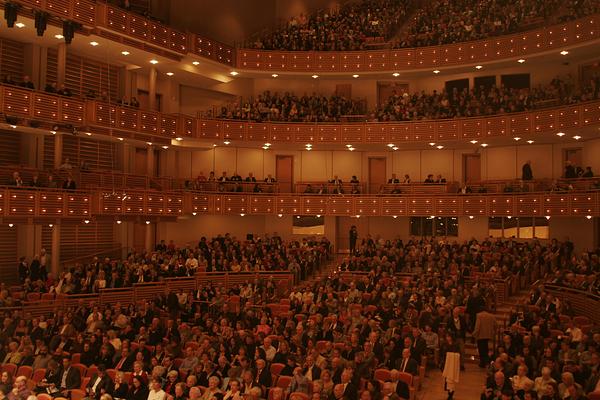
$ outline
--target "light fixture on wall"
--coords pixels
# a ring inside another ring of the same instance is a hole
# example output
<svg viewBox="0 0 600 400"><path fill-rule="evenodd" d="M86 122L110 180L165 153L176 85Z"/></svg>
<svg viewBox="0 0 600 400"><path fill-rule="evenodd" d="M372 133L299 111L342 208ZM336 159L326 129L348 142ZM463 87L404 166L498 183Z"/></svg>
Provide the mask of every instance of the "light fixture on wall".
<svg viewBox="0 0 600 400"><path fill-rule="evenodd" d="M478 65L474 67L476 68L474 69L480 70L484 67L482 65Z"/></svg>
<svg viewBox="0 0 600 400"><path fill-rule="evenodd" d="M483 143L482 142L481 147L485 147L483 148L488 147L488 144L487 143Z"/></svg>
<svg viewBox="0 0 600 400"><path fill-rule="evenodd" d="M565 135L565 133L563 132L558 132L556 135L560 137L566 136Z"/></svg>
<svg viewBox="0 0 600 400"><path fill-rule="evenodd" d="M435 74L439 74L440 72L440 70L437 70L437 69L432 72Z"/></svg>
<svg viewBox="0 0 600 400"><path fill-rule="evenodd" d="M154 65L158 64L158 60L154 59L153 59L149 61L151 62L150 63Z"/></svg>
<svg viewBox="0 0 600 400"><path fill-rule="evenodd" d="M512 138L516 141L518 141L522 139L519 137L516 137Z"/></svg>
<svg viewBox="0 0 600 400"><path fill-rule="evenodd" d="M391 143L390 143L386 145L388 146L387 147L391 148L395 147L395 144Z"/></svg>
<svg viewBox="0 0 600 400"><path fill-rule="evenodd" d="M592 217L591 215L587 215L586 217L589 221L590 219L591 221Z"/></svg>
<svg viewBox="0 0 600 400"><path fill-rule="evenodd" d="M397 151L399 148L400 147L394 146L392 149L392 150Z"/></svg>
<svg viewBox="0 0 600 400"><path fill-rule="evenodd" d="M353 74L352 77L355 78L359 78L359 75L357 74Z"/></svg>
<svg viewBox="0 0 600 400"><path fill-rule="evenodd" d="M15 225L13 223L9 223L8 226L9 227L11 228Z"/></svg>
<svg viewBox="0 0 600 400"><path fill-rule="evenodd" d="M121 220L116 220L116 223L120 225L122 222Z"/></svg>
<svg viewBox="0 0 600 400"><path fill-rule="evenodd" d="M274 78L277 78L279 75L277 73L273 73L271 76Z"/></svg>
<svg viewBox="0 0 600 400"><path fill-rule="evenodd" d="M183 141L183 138L181 137L176 137L175 140L178 141Z"/></svg>
<svg viewBox="0 0 600 400"><path fill-rule="evenodd" d="M392 74L395 78L396 77L400 76L400 73L396 72Z"/></svg>
<svg viewBox="0 0 600 400"><path fill-rule="evenodd" d="M534 142L534 140L527 140L528 145L529 144L533 144Z"/></svg>
<svg viewBox="0 0 600 400"><path fill-rule="evenodd" d="M444 148L444 146L443 145L439 145L435 147L440 150Z"/></svg>
<svg viewBox="0 0 600 400"><path fill-rule="evenodd" d="M99 43L95 41L91 41L90 44L91 46L95 47L99 45Z"/></svg>
<svg viewBox="0 0 600 400"><path fill-rule="evenodd" d="M579 140L582 138L582 137L578 135L576 135L572 137L574 138L572 139Z"/></svg>
<svg viewBox="0 0 600 400"><path fill-rule="evenodd" d="M232 76L236 76L240 74L236 71L231 71L230 74Z"/></svg>
<svg viewBox="0 0 600 400"><path fill-rule="evenodd" d="M125 56L131 55L130 54L130 52L126 50L125 50L120 53Z"/></svg>
<svg viewBox="0 0 600 400"><path fill-rule="evenodd" d="M564 56L565 56L569 54L569 51L565 50L564 50L559 53Z"/></svg>
<svg viewBox="0 0 600 400"><path fill-rule="evenodd" d="M198 61L194 61L191 63L195 66L197 66L201 63Z"/></svg>
<svg viewBox="0 0 600 400"><path fill-rule="evenodd" d="M320 76L316 74L312 75L313 80L314 79L316 79Z"/></svg>
<svg viewBox="0 0 600 400"><path fill-rule="evenodd" d="M231 142L227 140L226 139L223 143L226 145L229 145Z"/></svg>
<svg viewBox="0 0 600 400"><path fill-rule="evenodd" d="M525 63L526 60L524 59L520 59L516 61L521 64L524 63Z"/></svg>
<svg viewBox="0 0 600 400"><path fill-rule="evenodd" d="M149 225L151 223L149 222L151 221L147 220L145 221L146 225Z"/></svg>
<svg viewBox="0 0 600 400"><path fill-rule="evenodd" d="M476 140L471 140L470 142L471 144L475 144L479 142Z"/></svg>

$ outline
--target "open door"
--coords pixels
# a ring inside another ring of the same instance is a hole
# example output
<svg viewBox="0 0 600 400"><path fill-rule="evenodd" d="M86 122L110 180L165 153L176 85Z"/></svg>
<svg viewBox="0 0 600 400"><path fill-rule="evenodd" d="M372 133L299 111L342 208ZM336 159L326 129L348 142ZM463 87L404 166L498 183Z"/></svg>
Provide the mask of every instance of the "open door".
<svg viewBox="0 0 600 400"><path fill-rule="evenodd" d="M386 183L386 157L369 157L369 178L368 185L369 193L374 194L378 193L381 186Z"/></svg>
<svg viewBox="0 0 600 400"><path fill-rule="evenodd" d="M293 193L293 156L287 155L276 155L276 177L279 187L280 193Z"/></svg>

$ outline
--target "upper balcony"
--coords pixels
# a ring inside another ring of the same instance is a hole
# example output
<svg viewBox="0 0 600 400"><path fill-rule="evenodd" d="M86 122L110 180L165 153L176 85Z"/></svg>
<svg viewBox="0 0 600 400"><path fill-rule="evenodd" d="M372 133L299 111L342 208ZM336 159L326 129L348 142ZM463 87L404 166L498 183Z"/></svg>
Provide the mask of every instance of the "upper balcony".
<svg viewBox="0 0 600 400"><path fill-rule="evenodd" d="M233 69L237 71L300 74L326 73L332 75L366 73L378 74L417 71L446 70L492 63L511 62L529 57L549 55L560 57L560 52L580 47L584 52L593 52L593 46L600 37L600 15L592 15L568 22L533 30L476 41L428 47L340 52L334 51L315 51L303 52L236 49L223 43L188 32L182 32L162 24L104 3L88 0L69 2L54 0L16 0L23 5L20 14L27 18L32 18L32 10L45 10L56 18L71 19L84 25L83 33L112 41L122 45L163 57L172 62L179 62L185 57L197 57L215 62L206 65L221 72ZM50 25L59 25L58 19L49 21Z"/></svg>

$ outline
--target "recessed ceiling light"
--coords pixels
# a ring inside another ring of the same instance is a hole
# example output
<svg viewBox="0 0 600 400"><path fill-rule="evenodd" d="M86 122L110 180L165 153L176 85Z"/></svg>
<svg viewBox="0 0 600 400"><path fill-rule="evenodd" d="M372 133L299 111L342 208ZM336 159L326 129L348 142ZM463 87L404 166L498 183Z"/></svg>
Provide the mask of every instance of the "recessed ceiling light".
<svg viewBox="0 0 600 400"><path fill-rule="evenodd" d="M167 72L166 75L168 76L172 76L175 74L172 72Z"/></svg>
<svg viewBox="0 0 600 400"><path fill-rule="evenodd" d="M90 44L91 46L95 46L94 47L99 45L99 43L95 41L91 41Z"/></svg>
<svg viewBox="0 0 600 400"><path fill-rule="evenodd" d="M569 51L564 50L559 53L564 56L569 54Z"/></svg>
<svg viewBox="0 0 600 400"><path fill-rule="evenodd" d="M272 145L271 143L265 143L264 145L268 147Z"/></svg>
<svg viewBox="0 0 600 400"><path fill-rule="evenodd" d="M146 220L145 222L148 226L151 222L149 220Z"/></svg>
<svg viewBox="0 0 600 400"><path fill-rule="evenodd" d="M576 140L582 139L581 138L581 136L577 135L576 135L572 137Z"/></svg>
<svg viewBox="0 0 600 400"><path fill-rule="evenodd" d="M147 142L146 141L147 145L152 146L153 143L151 142Z"/></svg>
<svg viewBox="0 0 600 400"><path fill-rule="evenodd" d="M528 144L532 144L535 142L532 140L528 140L527 142Z"/></svg>
<svg viewBox="0 0 600 400"><path fill-rule="evenodd" d="M126 50L122 51L121 54L125 56L130 55L130 52Z"/></svg>
<svg viewBox="0 0 600 400"><path fill-rule="evenodd" d="M176 137L177 142L178 141L182 141L184 139L181 137Z"/></svg>
<svg viewBox="0 0 600 400"><path fill-rule="evenodd" d="M432 72L435 74L439 74L440 72L440 70L437 70L437 69Z"/></svg>
<svg viewBox="0 0 600 400"><path fill-rule="evenodd" d="M267 146L263 146L261 147L265 150L268 150L270 148Z"/></svg>
<svg viewBox="0 0 600 400"><path fill-rule="evenodd" d="M478 65L474 67L478 70L479 70L483 68L483 66L479 65Z"/></svg>
<svg viewBox="0 0 600 400"><path fill-rule="evenodd" d="M306 147L306 151L310 151L313 149L310 147Z"/></svg>
<svg viewBox="0 0 600 400"><path fill-rule="evenodd" d="M239 73L236 71L232 71L231 70L230 75L235 76L237 76Z"/></svg>
<svg viewBox="0 0 600 400"><path fill-rule="evenodd" d="M315 74L313 75L312 76L313 79L317 79L319 76Z"/></svg>
<svg viewBox="0 0 600 400"><path fill-rule="evenodd" d="M151 61L150 59L150 63L154 65L159 63L158 62L156 59L152 59Z"/></svg>
<svg viewBox="0 0 600 400"><path fill-rule="evenodd" d="M21 22L19 22L15 24L16 27L21 28L25 27L25 24Z"/></svg>
<svg viewBox="0 0 600 400"><path fill-rule="evenodd" d="M52 135L56 135L57 132L55 130L51 130L50 132Z"/></svg>
<svg viewBox="0 0 600 400"><path fill-rule="evenodd" d="M483 143L482 142L481 147L485 147L483 148L488 147L488 144L487 143Z"/></svg>
<svg viewBox="0 0 600 400"><path fill-rule="evenodd" d="M124 138L120 137L117 139L120 141L124 141Z"/></svg>
<svg viewBox="0 0 600 400"><path fill-rule="evenodd" d="M274 72L271 76L274 78L277 78L279 75L275 73Z"/></svg>
<svg viewBox="0 0 600 400"><path fill-rule="evenodd" d="M392 74L394 77L397 77L401 74L397 72L396 72Z"/></svg>
<svg viewBox="0 0 600 400"><path fill-rule="evenodd" d="M443 145L440 145L436 146L438 150L439 148L440 150L444 148L444 146Z"/></svg>
<svg viewBox="0 0 600 400"><path fill-rule="evenodd" d="M586 217L588 220L592 219L592 216L591 215L587 215Z"/></svg>
<svg viewBox="0 0 600 400"><path fill-rule="evenodd" d="M225 145L229 145L231 142L227 140L223 142Z"/></svg>
<svg viewBox="0 0 600 400"><path fill-rule="evenodd" d="M471 215L470 214L469 219L473 219L475 217Z"/></svg>
<svg viewBox="0 0 600 400"><path fill-rule="evenodd" d="M516 62L523 64L521 63L525 63L526 60L524 59L520 59Z"/></svg>
<svg viewBox="0 0 600 400"><path fill-rule="evenodd" d="M165 145L161 147L166 150L167 148L168 150L169 146Z"/></svg>
<svg viewBox="0 0 600 400"><path fill-rule="evenodd" d="M476 140L471 140L470 142L471 144L475 144L479 142Z"/></svg>
<svg viewBox="0 0 600 400"><path fill-rule="evenodd" d="M93 134L90 132L86 132L84 133L88 136L91 136Z"/></svg>
<svg viewBox="0 0 600 400"><path fill-rule="evenodd" d="M391 148L396 146L395 145L395 144L390 143L386 145L388 146L387 147Z"/></svg>
<svg viewBox="0 0 600 400"><path fill-rule="evenodd" d="M397 151L399 148L396 146L395 145L392 149L395 151Z"/></svg>
<svg viewBox="0 0 600 400"><path fill-rule="evenodd" d="M61 34L57 34L53 36L55 37L55 38L60 40L64 39L64 36Z"/></svg>
<svg viewBox="0 0 600 400"><path fill-rule="evenodd" d="M556 135L560 137L565 136L565 133L563 132L558 132Z"/></svg>
<svg viewBox="0 0 600 400"><path fill-rule="evenodd" d="M352 76L353 78L357 78L360 76L357 74L353 74Z"/></svg>
<svg viewBox="0 0 600 400"><path fill-rule="evenodd" d="M304 145L307 147L312 147L312 144L309 143L309 144Z"/></svg>
<svg viewBox="0 0 600 400"><path fill-rule="evenodd" d="M519 137L516 137L512 138L516 141L518 141L522 139Z"/></svg>
<svg viewBox="0 0 600 400"><path fill-rule="evenodd" d="M429 145L433 147L433 145L434 147L436 143L434 142L430 142Z"/></svg>
<svg viewBox="0 0 600 400"><path fill-rule="evenodd" d="M194 61L191 63L195 66L197 66L201 63L198 61Z"/></svg>
<svg viewBox="0 0 600 400"><path fill-rule="evenodd" d="M117 220L116 222L117 224L121 224L123 222L121 220Z"/></svg>
<svg viewBox="0 0 600 400"><path fill-rule="evenodd" d="M351 151L355 151L355 148L353 147L349 147L348 150Z"/></svg>

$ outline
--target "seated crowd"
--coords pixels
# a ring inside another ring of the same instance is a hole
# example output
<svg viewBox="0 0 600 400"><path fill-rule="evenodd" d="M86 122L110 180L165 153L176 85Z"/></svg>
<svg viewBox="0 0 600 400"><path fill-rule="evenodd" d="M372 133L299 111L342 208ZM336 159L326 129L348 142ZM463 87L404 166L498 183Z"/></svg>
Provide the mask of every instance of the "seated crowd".
<svg viewBox="0 0 600 400"><path fill-rule="evenodd" d="M364 49L367 44L374 41L382 42L394 35L407 16L409 0L361 0L344 4L339 11L321 11L309 16L302 15L290 19L286 25L274 31L265 33L255 40L251 40L249 44L251 48L270 50L311 51L348 51Z"/></svg>
<svg viewBox="0 0 600 400"><path fill-rule="evenodd" d="M300 392L314 400L378 400L409 399L420 374L422 362L442 366L447 353L464 353L465 340L477 334L476 321L479 312L494 307L494 281L475 276L483 271L492 276L517 279L533 269L550 269L579 265L578 271L599 272L598 252L575 256L572 242L544 244L535 240L528 243L490 239L460 243L429 239L403 241L366 237L356 247L356 251L339 263L337 274L295 287L282 302L287 312L275 312L264 303L272 299L267 296L246 297L239 309L232 308L218 288L209 285L190 296L200 301L179 302L179 294L171 293L167 299L129 306L81 303L50 316L29 318L16 309L5 311L0 336L0 359L3 363L0 391L12 399L27 399L32 392L62 396L83 386L89 398L106 400L114 398L137 399L285 399L288 394ZM596 389L600 371L598 327L587 325L585 334L575 322L558 318L558 314L570 314L568 305L542 292L532 298L540 310L514 314L504 340L484 356L495 362L479 361L491 373L481 399L559 399L547 393L569 393L574 400ZM14 376L4 368L9 363L42 371L35 380L28 381L26 376ZM268 282L256 282L248 288L232 288L228 294L243 297L245 292L268 292ZM101 263L88 271L93 272L119 268ZM551 336L554 328L564 327L564 337ZM156 248L167 252L175 247L162 243ZM361 278L347 278L347 274L365 271Z"/></svg>
<svg viewBox="0 0 600 400"><path fill-rule="evenodd" d="M365 110L360 101L349 99L342 96L334 95L328 97L316 94L306 95L300 97L288 92L281 94L274 92L266 91L262 94L259 94L255 99L237 103L227 107L222 107L221 111L217 118L255 121L300 122L339 122L342 116L365 114Z"/></svg>

